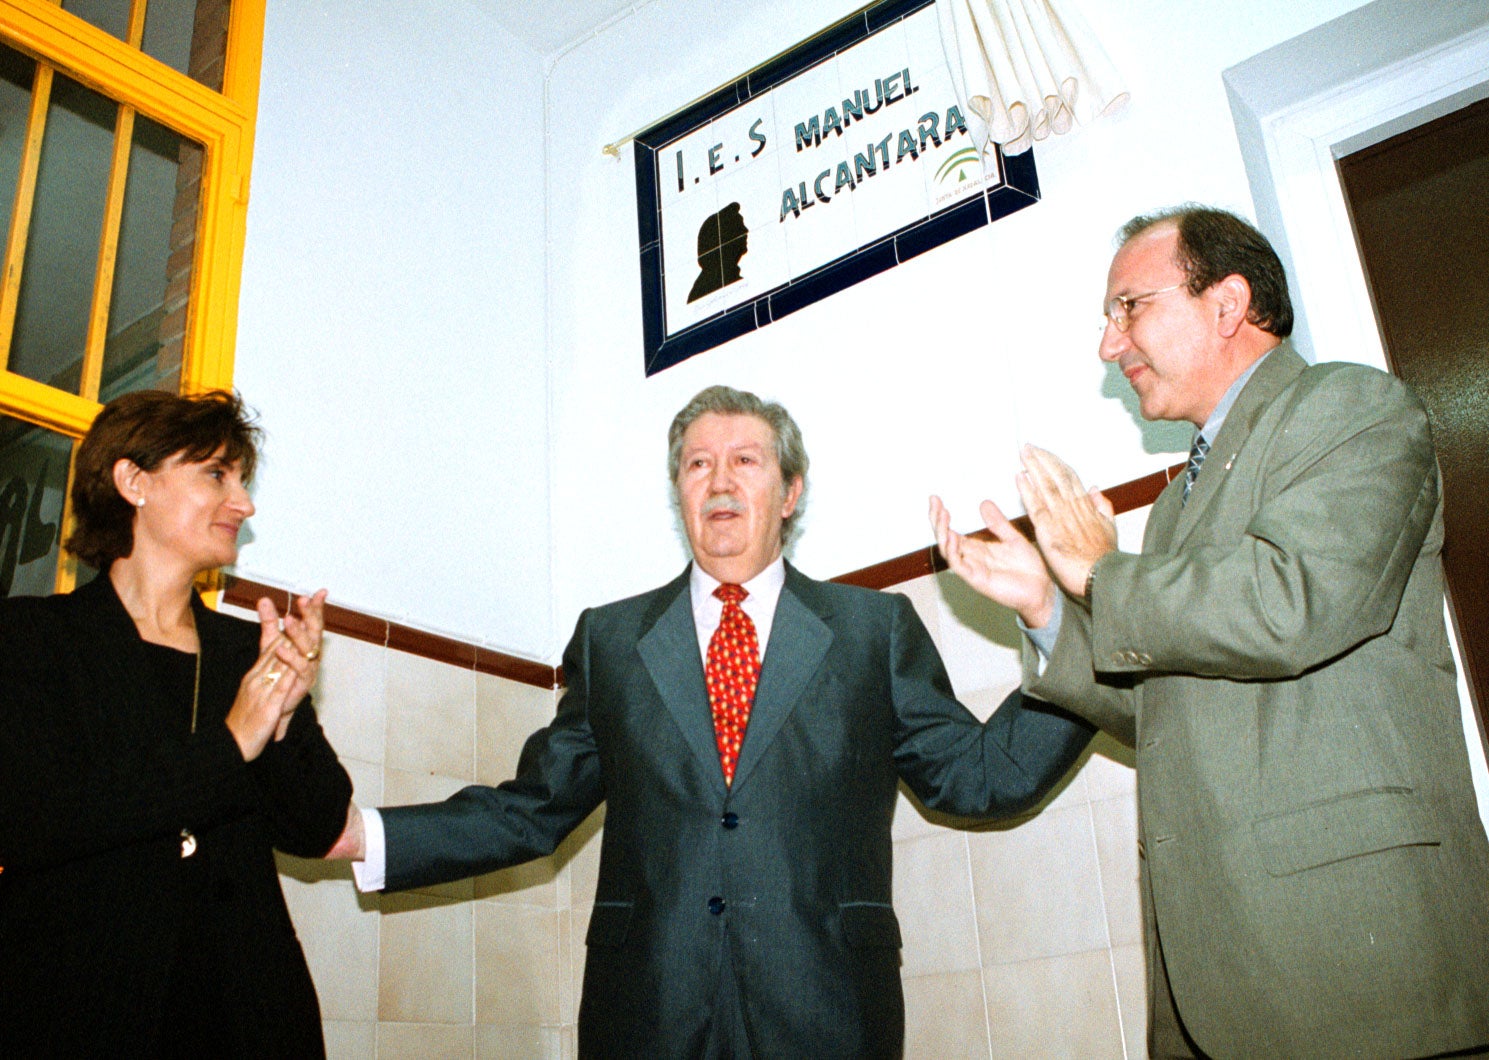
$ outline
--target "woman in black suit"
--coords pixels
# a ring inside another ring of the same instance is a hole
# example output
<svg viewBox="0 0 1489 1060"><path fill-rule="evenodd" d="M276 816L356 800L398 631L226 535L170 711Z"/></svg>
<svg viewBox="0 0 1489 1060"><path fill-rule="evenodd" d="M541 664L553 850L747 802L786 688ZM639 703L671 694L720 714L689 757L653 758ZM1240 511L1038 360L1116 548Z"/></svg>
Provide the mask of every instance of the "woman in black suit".
<svg viewBox="0 0 1489 1060"><path fill-rule="evenodd" d="M268 600L259 601L259 626L208 610L192 588L197 575L236 560L238 531L255 509L245 489L254 469L258 433L236 396L220 392L194 398L152 391L124 395L105 406L78 448L72 498L76 527L66 546L101 574L69 595L0 600L0 1056L323 1056L316 995L280 890L273 850L318 857L329 849L346 823L351 785L306 703L320 652L324 592L299 600L300 615L280 618Z"/></svg>

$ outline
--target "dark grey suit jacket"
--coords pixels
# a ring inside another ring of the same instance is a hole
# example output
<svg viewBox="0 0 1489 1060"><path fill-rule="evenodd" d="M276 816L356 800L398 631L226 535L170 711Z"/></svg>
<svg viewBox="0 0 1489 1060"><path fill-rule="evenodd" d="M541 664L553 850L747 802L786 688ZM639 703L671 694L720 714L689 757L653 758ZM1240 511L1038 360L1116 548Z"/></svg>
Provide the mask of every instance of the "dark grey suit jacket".
<svg viewBox="0 0 1489 1060"><path fill-rule="evenodd" d="M528 739L515 778L495 788L468 787L444 803L385 810L388 888L400 889L473 875L547 854L603 800L607 811L580 1015L580 1050L588 1056L683 1057L698 1055L707 1041L721 974L736 977L739 1013L755 1057L899 1056L903 1035L898 923L891 905L891 821L901 778L927 807L979 819L1028 810L1064 773L1088 743L1093 728L1014 693L984 725L956 701L934 644L905 597L810 580L788 566L733 787L721 778L686 572L663 588L583 613L563 659L568 686L553 723Z"/></svg>

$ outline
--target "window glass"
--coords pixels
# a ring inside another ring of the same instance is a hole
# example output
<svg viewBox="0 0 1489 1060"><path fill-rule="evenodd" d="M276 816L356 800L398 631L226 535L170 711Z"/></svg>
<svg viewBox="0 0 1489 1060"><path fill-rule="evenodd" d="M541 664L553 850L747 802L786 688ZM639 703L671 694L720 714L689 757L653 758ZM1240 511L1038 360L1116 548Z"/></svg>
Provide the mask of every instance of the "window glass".
<svg viewBox="0 0 1489 1060"><path fill-rule="evenodd" d="M58 74L53 79L8 367L17 374L75 394L79 392L81 362L87 334L96 264L103 222L117 106L104 97ZM9 187L0 188L0 197L14 198L16 174L11 173Z"/></svg>
<svg viewBox="0 0 1489 1060"><path fill-rule="evenodd" d="M99 400L103 402L128 391L150 388L176 389L179 377L192 265L202 151L199 146L143 116L136 115L117 252Z"/></svg>
<svg viewBox="0 0 1489 1060"><path fill-rule="evenodd" d="M122 40L127 39L130 7L130 0L65 0L62 4L63 9L104 31Z"/></svg>
<svg viewBox="0 0 1489 1060"><path fill-rule="evenodd" d="M147 0L141 51L216 91L221 91L223 61L230 0ZM64 0L63 9L121 40L128 40L130 0Z"/></svg>
<svg viewBox="0 0 1489 1060"><path fill-rule="evenodd" d="M35 62L28 57L0 43L0 240L9 229L15 190L25 144L25 133L32 86L35 75Z"/></svg>

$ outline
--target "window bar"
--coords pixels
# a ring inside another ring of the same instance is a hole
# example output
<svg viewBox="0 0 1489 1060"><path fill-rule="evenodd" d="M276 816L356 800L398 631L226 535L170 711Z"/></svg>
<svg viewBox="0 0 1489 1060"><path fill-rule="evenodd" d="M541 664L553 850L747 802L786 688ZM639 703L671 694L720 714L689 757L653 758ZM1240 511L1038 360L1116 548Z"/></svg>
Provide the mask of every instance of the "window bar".
<svg viewBox="0 0 1489 1060"><path fill-rule="evenodd" d="M81 373L80 396L90 401L98 401L108 331L109 313L132 143L135 109L121 103L118 107L106 201Z"/></svg>
<svg viewBox="0 0 1489 1060"><path fill-rule="evenodd" d="M74 524L72 493L71 487L74 481L78 443L75 439L72 444L66 481L67 487L64 491L64 505L59 533L61 541L65 542L71 535ZM77 558L64 548L60 548L54 579L54 593L69 593L76 587L78 562Z"/></svg>
<svg viewBox="0 0 1489 1060"><path fill-rule="evenodd" d="M98 400L108 332L109 314L133 137L135 109L119 101L103 223L82 366L79 395L90 402ZM140 48L145 24L146 0L131 0L127 42L133 48Z"/></svg>
<svg viewBox="0 0 1489 1060"><path fill-rule="evenodd" d="M37 61L26 133L10 227L6 245L3 272L0 276L0 369L6 366L13 336L20 284L31 220L42 144L46 123L53 77L53 69Z"/></svg>

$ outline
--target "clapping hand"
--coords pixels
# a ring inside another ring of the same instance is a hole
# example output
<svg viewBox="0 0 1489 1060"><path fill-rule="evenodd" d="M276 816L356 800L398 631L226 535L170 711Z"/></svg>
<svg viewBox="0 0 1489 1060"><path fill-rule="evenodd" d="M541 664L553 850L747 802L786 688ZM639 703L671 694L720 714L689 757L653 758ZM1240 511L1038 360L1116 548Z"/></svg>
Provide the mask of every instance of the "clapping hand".
<svg viewBox="0 0 1489 1060"><path fill-rule="evenodd" d="M287 614L282 621L276 607L266 598L259 600L257 607L261 630L259 657L243 678L226 722L246 762L256 759L270 739L282 740L295 710L316 681L324 625L323 608L326 593L324 588L311 597L298 597L300 615Z"/></svg>
<svg viewBox="0 0 1489 1060"><path fill-rule="evenodd" d="M1097 560L1118 547L1113 504L1096 489L1087 491L1074 471L1055 455L1032 445L1025 445L1021 452L1024 469L1014 480L1034 528L1039 550L1050 572L1067 593L1076 598L1084 597L1089 575Z"/></svg>
<svg viewBox="0 0 1489 1060"><path fill-rule="evenodd" d="M939 497L931 496L929 517L938 545L950 569L979 592L1000 604L1015 610L1028 628L1040 628L1050 620L1054 605L1054 583L1039 550L1020 533L992 501L983 501L979 511L993 539L987 540L961 535L951 530L949 513Z"/></svg>

